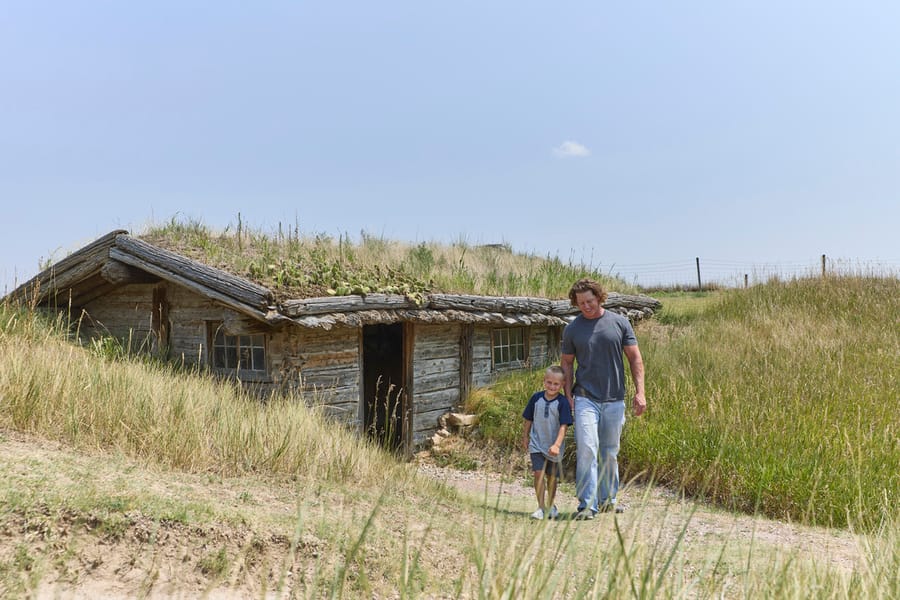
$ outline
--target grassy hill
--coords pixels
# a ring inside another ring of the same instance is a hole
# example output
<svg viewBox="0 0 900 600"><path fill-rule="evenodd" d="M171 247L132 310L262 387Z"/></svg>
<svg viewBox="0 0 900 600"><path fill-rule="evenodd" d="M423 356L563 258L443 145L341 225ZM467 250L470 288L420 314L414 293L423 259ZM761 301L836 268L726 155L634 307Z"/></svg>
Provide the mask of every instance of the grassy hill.
<svg viewBox="0 0 900 600"><path fill-rule="evenodd" d="M649 413L627 424L623 452L627 513L591 522L529 522L533 501L527 487L525 458L505 447L507 436L520 434L522 401L540 383L535 375L508 380L476 396L486 438L458 442L459 453L493 450L510 469L497 477L474 473L467 490L445 484L451 475L402 462L306 408L309 398L283 397L261 404L237 387L136 357L114 357L101 345L73 346L67 323L45 319L11 306L0 306L0 597L426 597L430 598L777 597L879 598L900 596L900 540L897 510L900 447L895 416L900 360L900 283L895 279L842 278L786 282L698 297L672 296L657 320L641 324L637 331L647 365ZM736 514L684 498L684 492L736 510ZM570 508L571 484L562 486L560 509ZM740 512L769 514L782 522Z"/></svg>
<svg viewBox="0 0 900 600"><path fill-rule="evenodd" d="M896 515L900 503L900 423L896 414L900 388L900 283L897 279L844 277L780 282L711 294L662 296L664 310L652 321L640 325L637 331L647 371L647 416L629 421L623 438L622 461L626 475L650 478L731 509L816 525L876 530ZM470 409L485 415L488 434L498 446L511 451L518 444L520 401L535 386L536 377L514 377L477 393L470 399Z"/></svg>

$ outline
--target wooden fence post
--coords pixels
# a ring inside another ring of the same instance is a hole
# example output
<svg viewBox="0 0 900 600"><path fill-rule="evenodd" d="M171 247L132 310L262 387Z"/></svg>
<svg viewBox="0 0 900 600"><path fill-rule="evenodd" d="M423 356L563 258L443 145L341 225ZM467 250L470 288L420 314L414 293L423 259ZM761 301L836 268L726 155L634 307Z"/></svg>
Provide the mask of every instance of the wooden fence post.
<svg viewBox="0 0 900 600"><path fill-rule="evenodd" d="M696 261L697 281L698 291L702 291L701 277L700 272L700 268L699 257L696 257Z"/></svg>
<svg viewBox="0 0 900 600"><path fill-rule="evenodd" d="M826 255L822 253L821 260L821 272L823 279L826 275Z"/></svg>

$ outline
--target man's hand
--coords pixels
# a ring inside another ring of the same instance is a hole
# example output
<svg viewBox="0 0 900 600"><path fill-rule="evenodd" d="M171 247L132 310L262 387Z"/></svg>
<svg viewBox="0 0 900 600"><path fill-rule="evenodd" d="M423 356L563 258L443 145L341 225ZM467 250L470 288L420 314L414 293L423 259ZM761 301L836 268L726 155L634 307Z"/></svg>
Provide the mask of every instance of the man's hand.
<svg viewBox="0 0 900 600"><path fill-rule="evenodd" d="M646 399L643 393L636 393L633 400L633 407L634 413L636 417L640 416L645 411L646 407Z"/></svg>

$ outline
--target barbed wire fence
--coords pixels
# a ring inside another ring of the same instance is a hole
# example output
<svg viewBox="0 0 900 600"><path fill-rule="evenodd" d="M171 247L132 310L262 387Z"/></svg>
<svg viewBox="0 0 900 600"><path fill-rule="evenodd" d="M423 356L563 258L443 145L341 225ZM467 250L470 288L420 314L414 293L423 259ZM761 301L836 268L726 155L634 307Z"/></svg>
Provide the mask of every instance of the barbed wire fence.
<svg viewBox="0 0 900 600"><path fill-rule="evenodd" d="M818 258L803 261L763 262L697 258L634 264L616 264L600 269L605 273L642 288L700 289L716 287L746 287L776 279L787 280L828 275L887 277L900 277L900 260L874 260L831 258L821 254Z"/></svg>

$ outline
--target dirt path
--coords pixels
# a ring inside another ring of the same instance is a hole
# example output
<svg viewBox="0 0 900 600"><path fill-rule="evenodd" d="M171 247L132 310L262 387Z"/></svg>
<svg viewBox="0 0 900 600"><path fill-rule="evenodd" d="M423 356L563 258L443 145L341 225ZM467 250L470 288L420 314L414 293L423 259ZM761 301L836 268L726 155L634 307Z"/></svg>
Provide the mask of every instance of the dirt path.
<svg viewBox="0 0 900 600"><path fill-rule="evenodd" d="M853 533L843 530L810 527L748 515L731 513L683 498L663 487L650 487L639 484L630 484L623 487L620 497L626 509L625 513L617 516L625 526L656 527L661 534L657 539L664 543L674 543L688 522L682 543L685 548L720 545L732 540L737 544L748 544L751 537L760 548L772 547L788 555L795 553L817 562L826 561L842 569L851 570L858 564L862 556L860 541ZM480 472L469 472L438 466L421 459L417 470L422 474L452 486L467 496L496 502L498 498L520 508L524 519L536 506L533 488L522 484L522 479L506 483L499 474ZM556 499L562 514L570 514L575 507L575 498L561 491ZM599 515L597 521L606 515Z"/></svg>
<svg viewBox="0 0 900 600"><path fill-rule="evenodd" d="M265 570L278 570L281 560L291 552L288 538L269 534L269 515L293 515L296 510L295 489L252 478L218 480L202 474L166 473L143 469L125 458L107 454L94 455L74 452L62 445L15 432L0 430L0 481L8 494L59 494L76 498L85 486L113 499L135 497L146 491L163 502L170 497L180 506L186 503L215 507L224 514L234 511L262 524L236 523L217 518L204 525L156 520L137 514L108 513L98 508L87 514L60 512L35 502L24 512L8 507L0 524L0 565L14 565L22 554L52 558L42 584L31 597L127 597L142 589L149 599L175 595L221 597L265 595L256 582L265 580ZM769 557L772 549L818 559L850 571L862 555L856 538L849 532L806 527L744 515L734 515L680 498L664 488L631 485L624 488L619 498L629 507L623 515L602 515L577 530L590 539L614 539L614 524L621 524L624 532L651 545L674 544L683 532L680 550L698 555L726 544L739 555L753 538L757 556ZM417 461L418 473L453 487L476 506L480 503L526 523L534 505L533 490L520 480L509 482L496 473L463 471L439 467L426 459ZM215 587L206 566L222 547L237 561L225 590ZM556 503L564 514L575 508L570 489L563 488ZM302 539L303 552L315 554L326 543L309 534ZM436 560L446 568L456 556L435 544ZM309 576L316 564L314 559L287 573L294 577ZM4 579L0 576L0 597L4 597ZM16 584L15 577L8 573L5 582ZM18 590L29 589L25 579Z"/></svg>

